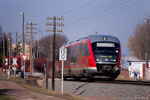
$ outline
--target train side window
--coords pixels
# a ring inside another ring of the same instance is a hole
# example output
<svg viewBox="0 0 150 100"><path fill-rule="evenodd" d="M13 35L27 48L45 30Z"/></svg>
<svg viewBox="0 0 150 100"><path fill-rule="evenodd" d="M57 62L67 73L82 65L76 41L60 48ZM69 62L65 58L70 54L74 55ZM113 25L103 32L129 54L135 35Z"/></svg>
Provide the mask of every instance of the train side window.
<svg viewBox="0 0 150 100"><path fill-rule="evenodd" d="M82 43L80 46L79 44L79 49L80 51L79 56L82 56L83 54L83 48Z"/></svg>
<svg viewBox="0 0 150 100"><path fill-rule="evenodd" d="M71 48L71 62L70 60L71 64L75 64L73 65L77 64L77 46L75 46Z"/></svg>
<svg viewBox="0 0 150 100"><path fill-rule="evenodd" d="M80 56L86 56L90 55L89 50L87 43L83 44L81 44L80 47Z"/></svg>
<svg viewBox="0 0 150 100"><path fill-rule="evenodd" d="M87 55L85 56L90 55L89 49L87 43L85 45L85 52L86 50L85 55Z"/></svg>

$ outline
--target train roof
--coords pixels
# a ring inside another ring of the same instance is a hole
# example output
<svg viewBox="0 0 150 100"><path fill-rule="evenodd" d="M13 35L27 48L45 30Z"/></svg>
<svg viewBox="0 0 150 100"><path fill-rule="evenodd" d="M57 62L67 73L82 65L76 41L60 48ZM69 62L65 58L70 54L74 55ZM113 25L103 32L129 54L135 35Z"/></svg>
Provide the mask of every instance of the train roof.
<svg viewBox="0 0 150 100"><path fill-rule="evenodd" d="M109 35L89 35L88 38L90 39L91 43L99 41L109 41L117 43L120 43L119 39L116 37Z"/></svg>
<svg viewBox="0 0 150 100"><path fill-rule="evenodd" d="M108 41L109 41L117 43L120 43L119 39L116 37L109 35L90 35L86 37L83 37L79 39L66 43L64 46L75 43L76 42L84 40L88 38L89 38L91 43L93 43L99 41L105 41L103 40Z"/></svg>

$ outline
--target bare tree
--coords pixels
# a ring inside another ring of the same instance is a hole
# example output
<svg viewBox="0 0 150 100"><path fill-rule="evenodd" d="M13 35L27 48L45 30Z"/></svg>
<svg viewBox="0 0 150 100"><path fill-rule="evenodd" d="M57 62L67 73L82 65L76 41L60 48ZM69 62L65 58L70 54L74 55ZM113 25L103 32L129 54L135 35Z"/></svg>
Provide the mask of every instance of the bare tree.
<svg viewBox="0 0 150 100"><path fill-rule="evenodd" d="M53 35L48 35L50 36L46 36L40 40L39 41L39 46L44 48L44 52L40 53L40 56L44 58L49 58L51 56L50 53L51 52L52 52L53 37ZM63 34L56 34L56 50L57 50L56 54L58 54L59 49L58 51L58 49L64 44L68 42L68 38ZM55 56L57 57L57 55Z"/></svg>
<svg viewBox="0 0 150 100"><path fill-rule="evenodd" d="M146 47L146 40L147 36L146 38L148 31L148 24L145 20L145 22L140 23L136 26L134 31L132 35L130 36L128 40L127 47L129 48L131 56L135 57L141 60L144 60L145 59ZM149 52L150 54L150 51Z"/></svg>

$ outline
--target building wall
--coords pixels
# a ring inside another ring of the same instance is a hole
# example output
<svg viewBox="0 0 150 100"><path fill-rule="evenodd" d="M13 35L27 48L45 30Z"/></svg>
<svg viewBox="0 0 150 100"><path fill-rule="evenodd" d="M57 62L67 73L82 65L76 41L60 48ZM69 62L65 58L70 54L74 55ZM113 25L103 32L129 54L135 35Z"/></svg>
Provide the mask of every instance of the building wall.
<svg viewBox="0 0 150 100"><path fill-rule="evenodd" d="M144 65L146 63L143 61L138 61L140 62L135 61L135 63L133 60L128 68L129 72L129 77L132 78L134 77L134 73L132 72L137 72L137 78L143 78L141 79L146 78L145 75L150 76L150 71L150 67L147 69L146 69ZM149 73L147 74L146 75L146 70L148 70L149 70ZM149 64L150 65L150 61Z"/></svg>
<svg viewBox="0 0 150 100"><path fill-rule="evenodd" d="M26 44L25 45L25 55L28 55L29 57L29 51L30 45ZM16 44L12 44L12 49L13 51L15 47L16 49ZM22 47L22 43L20 43L21 49ZM22 55L22 52L19 54Z"/></svg>

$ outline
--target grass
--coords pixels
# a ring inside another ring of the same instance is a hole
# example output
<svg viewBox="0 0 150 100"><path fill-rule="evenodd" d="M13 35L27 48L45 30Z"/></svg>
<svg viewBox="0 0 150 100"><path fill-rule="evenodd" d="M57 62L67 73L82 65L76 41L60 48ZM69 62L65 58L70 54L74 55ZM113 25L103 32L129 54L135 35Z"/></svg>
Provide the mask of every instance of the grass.
<svg viewBox="0 0 150 100"><path fill-rule="evenodd" d="M25 84L19 84L23 87L26 88L31 91L38 93L52 96L62 98L69 100L82 100L84 99L80 99L76 97L69 94L63 94L55 92L48 90L46 90L42 88L35 87Z"/></svg>
<svg viewBox="0 0 150 100"><path fill-rule="evenodd" d="M10 97L3 94L0 94L0 100L16 100L11 98Z"/></svg>
<svg viewBox="0 0 150 100"><path fill-rule="evenodd" d="M69 94L63 94L56 92L52 91L37 87L32 85L28 85L26 81L26 80L19 78L14 79L12 78L8 79L7 78L3 79L0 79L1 80L6 81L10 81L15 82L19 85L27 89L36 93L45 94L43 95L48 95L61 98L68 100L83 100L85 99L80 99L75 96L73 96ZM8 99L10 98L6 99L1 99L1 94L0 96L0 100L15 100L13 99Z"/></svg>

